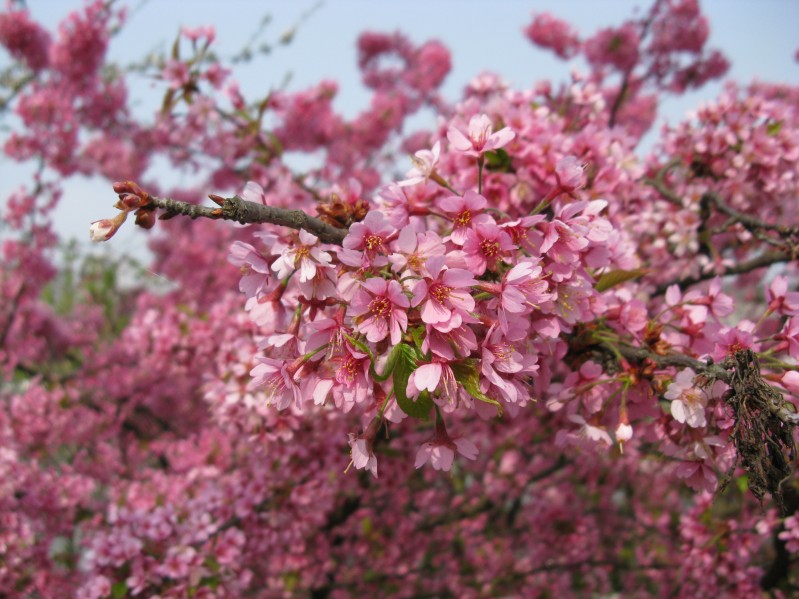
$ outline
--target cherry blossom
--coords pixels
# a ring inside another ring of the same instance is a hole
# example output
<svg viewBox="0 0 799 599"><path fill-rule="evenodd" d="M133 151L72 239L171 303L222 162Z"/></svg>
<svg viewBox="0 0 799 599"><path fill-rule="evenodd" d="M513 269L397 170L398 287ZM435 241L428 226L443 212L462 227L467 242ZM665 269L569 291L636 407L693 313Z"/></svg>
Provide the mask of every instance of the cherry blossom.
<svg viewBox="0 0 799 599"><path fill-rule="evenodd" d="M484 114L472 116L469 122L468 131L466 135L458 128L450 125L447 136L454 150L473 156L480 157L486 152L501 148L513 140L515 134L509 127L505 127L493 133L493 126L489 117Z"/></svg>
<svg viewBox="0 0 799 599"><path fill-rule="evenodd" d="M707 400L703 392L695 386L696 373L690 369L684 369L677 374L674 380L669 386L664 396L667 399L671 400L671 414L678 422L685 423L694 428L703 427L707 424L705 410Z"/></svg>

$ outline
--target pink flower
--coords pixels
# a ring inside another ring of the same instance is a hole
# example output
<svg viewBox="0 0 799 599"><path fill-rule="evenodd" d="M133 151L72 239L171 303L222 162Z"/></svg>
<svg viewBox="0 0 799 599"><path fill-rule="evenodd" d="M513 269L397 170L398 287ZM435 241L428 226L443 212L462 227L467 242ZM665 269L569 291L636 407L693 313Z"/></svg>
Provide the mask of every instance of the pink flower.
<svg viewBox="0 0 799 599"><path fill-rule="evenodd" d="M390 335L392 344L399 344L402 334L407 328L407 309L410 304L409 300L404 294L401 286L396 280L388 281L382 278L374 277L361 283L361 287L356 291L351 305L352 315L357 323L357 329L364 334L370 342L378 342Z"/></svg>
<svg viewBox="0 0 799 599"><path fill-rule="evenodd" d="M671 414L679 423L685 423L694 428L704 427L706 423L705 407L707 402L705 394L694 385L695 373L692 369L688 368L679 372L668 388L664 396L667 400L671 400Z"/></svg>
<svg viewBox="0 0 799 599"><path fill-rule="evenodd" d="M366 216L363 221L355 223L350 226L348 234L343 241L343 249L361 251L369 262L376 266L383 266L387 264L386 254L388 250L388 240L396 231L394 227L386 221L384 213L378 211L371 211Z"/></svg>
<svg viewBox="0 0 799 599"><path fill-rule="evenodd" d="M176 90L186 86L191 80L189 69L186 63L170 58L167 61L162 71L162 76L169 84L171 89Z"/></svg>
<svg viewBox="0 0 799 599"><path fill-rule="evenodd" d="M633 427L628 423L621 422L617 427L615 434L616 439L618 443L625 443L632 439L633 435Z"/></svg>
<svg viewBox="0 0 799 599"><path fill-rule="evenodd" d="M301 229L298 241L293 246L287 247L272 265L272 270L276 272L279 279L284 279L295 270L299 270L299 281L303 283L311 281L317 275L317 266L326 267L330 265L331 257L329 253L322 251L318 244L318 237Z"/></svg>
<svg viewBox="0 0 799 599"><path fill-rule="evenodd" d="M675 475L680 478L684 479L687 485L693 489L699 491L705 490L711 492L715 491L717 484L717 478L713 470L701 460L695 461L686 461L679 464L675 470Z"/></svg>
<svg viewBox="0 0 799 599"><path fill-rule="evenodd" d="M433 256L427 260L427 269L431 275L417 282L413 289L413 297L411 305L415 307L421 305L421 317L423 322L431 325L442 332L447 332L455 328L460 327L464 320L471 321L468 314L475 308L475 303L469 288L477 283L470 271L454 268L449 270L445 265L445 256Z"/></svg>
<svg viewBox="0 0 799 599"><path fill-rule="evenodd" d="M333 362L338 365L335 375L335 382L333 386L333 395L336 407L345 413L349 412L355 404L364 402L371 393L373 382L369 376L370 361L368 355L356 351L347 344L344 353L334 358Z"/></svg>
<svg viewBox="0 0 799 599"><path fill-rule="evenodd" d="M470 120L468 128L468 137L452 124L449 128L447 136L453 148L457 151L476 157L482 156L485 152L494 150L503 147L515 137L515 133L510 128L506 127L492 134L493 127L488 115L482 114L473 116Z"/></svg>
<svg viewBox="0 0 799 599"><path fill-rule="evenodd" d="M452 216L453 224L453 229L450 235L451 242L463 246L467 233L473 225L482 224L494 224L493 218L482 212L488 203L485 197L469 189L463 196L448 196L438 201L438 207L446 214Z"/></svg>
<svg viewBox="0 0 799 599"><path fill-rule="evenodd" d="M410 374L406 388L406 396L416 398L424 389L432 394L440 388L440 397L444 404L456 405L458 396L458 385L453 372L448 362L435 358L433 362L421 365Z"/></svg>
<svg viewBox="0 0 799 599"><path fill-rule="evenodd" d="M429 276L426 264L427 259L433 256L443 256L445 252L445 246L440 236L433 231L427 231L423 233L417 233L412 225L408 225L401 230L398 239L392 244L396 252L389 256L389 260L392 265L392 270L399 273L406 269L406 273L423 276Z"/></svg>
<svg viewBox="0 0 799 599"><path fill-rule="evenodd" d="M470 440L463 438L448 439L448 436L446 440L440 439L435 439L422 444L417 452L415 462L415 468L420 468L429 462L435 470L450 471L456 451L467 459L472 460L476 459L478 452L476 445Z"/></svg>
<svg viewBox="0 0 799 599"><path fill-rule="evenodd" d="M406 175L406 179L398 183L399 186L408 186L423 182L432 176L435 172L439 158L441 146L440 141L437 141L431 150L418 150L411 159L414 166Z"/></svg>
<svg viewBox="0 0 799 599"><path fill-rule="evenodd" d="M607 446L612 445L612 440L609 434L602 428L590 424L581 416L577 414L572 414L567 418L574 423L580 425L580 429L573 437L572 443L590 441L594 443L601 443ZM562 437L567 443L570 441Z"/></svg>
<svg viewBox="0 0 799 599"><path fill-rule="evenodd" d="M499 320L502 331L507 334L509 325L507 313L519 315L528 314L534 310L540 308L540 304L551 297L548 291L548 284L542 277L542 268L538 263L530 260L524 260L515 265L503 278L498 300L491 300L490 307L496 306Z"/></svg>
<svg viewBox="0 0 799 599"><path fill-rule="evenodd" d="M489 224L478 224L468 231L463 247L464 255L468 269L477 276L483 275L487 269L495 270L498 261L510 254L515 248L508 234L493 223Z"/></svg>
<svg viewBox="0 0 799 599"><path fill-rule="evenodd" d="M572 190L584 187L586 182L586 177L584 171L584 165L579 162L575 156L566 156L558 161L555 168L555 173L559 184L563 189Z"/></svg>
<svg viewBox="0 0 799 599"><path fill-rule="evenodd" d="M608 28L598 31L595 35L584 42L583 47L585 56L591 65L598 69L604 66L612 66L622 72L633 68L639 59L639 49L640 39L637 24L629 22L618 28Z"/></svg>
<svg viewBox="0 0 799 599"><path fill-rule="evenodd" d="M352 464L358 469L365 469L371 472L374 477L377 478L377 460L372 449L372 440L367 438L349 433L349 444L351 448L351 452Z"/></svg>
<svg viewBox="0 0 799 599"><path fill-rule="evenodd" d="M734 355L740 351L747 349L758 351L760 345L755 343L752 333L754 327L754 323L743 319L735 328L725 328L717 337L713 354L713 358L720 361Z"/></svg>
<svg viewBox="0 0 799 599"><path fill-rule="evenodd" d="M799 360L799 316L792 316L785 324L781 332L774 337L781 340L776 349L778 351L787 349L789 355L795 360Z"/></svg>
<svg viewBox="0 0 799 599"><path fill-rule="evenodd" d="M128 212L124 211L119 213L112 219L104 219L92 222L90 226L90 237L91 241L96 242L106 241L112 238L126 220Z"/></svg>
<svg viewBox="0 0 799 599"><path fill-rule="evenodd" d="M766 290L766 299L769 311L791 316L799 315L799 292L788 292L788 279L784 276L780 275L775 278Z"/></svg>
<svg viewBox="0 0 799 599"><path fill-rule="evenodd" d="M283 360L277 360L267 357L258 357L259 364L252 369L250 374L253 378L252 386L264 386L269 404L274 403L277 410L282 410L288 407L293 399L297 409L302 409L303 395L295 376L302 365L304 358L299 358L293 362L289 363Z"/></svg>
<svg viewBox="0 0 799 599"><path fill-rule="evenodd" d="M578 35L567 22L560 20L547 13L542 13L534 16L533 22L525 30L526 36L535 44L541 47L551 49L559 58L568 59L574 56L578 51L580 42Z"/></svg>

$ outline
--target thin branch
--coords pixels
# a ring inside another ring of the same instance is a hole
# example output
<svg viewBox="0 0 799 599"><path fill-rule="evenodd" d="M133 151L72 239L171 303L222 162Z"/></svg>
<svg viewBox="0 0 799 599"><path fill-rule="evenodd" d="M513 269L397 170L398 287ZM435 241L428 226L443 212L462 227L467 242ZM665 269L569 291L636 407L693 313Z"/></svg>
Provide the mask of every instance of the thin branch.
<svg viewBox="0 0 799 599"><path fill-rule="evenodd" d="M220 208L213 208L189 203L168 198L149 197L149 204L165 211L165 218L180 214L194 219L204 218L230 220L243 224L267 223L307 231L319 238L320 242L341 245L348 231L331 225L300 210L292 210L260 204L242 199L238 196L226 198L211 198L222 204Z"/></svg>
<svg viewBox="0 0 799 599"><path fill-rule="evenodd" d="M671 285L677 285L682 291L700 282L712 279L718 276L725 276L749 273L757 269L784 262L789 262L797 257L790 252L783 250L776 250L774 251L767 251L747 261L736 264L727 268L722 272L713 271L669 281L658 285L653 293L655 296L664 294Z"/></svg>
<svg viewBox="0 0 799 599"><path fill-rule="evenodd" d="M644 182L657 190L662 197L664 199L680 208L684 208L684 204L682 198L669 188L666 184L664 179L667 174L681 163L681 159L675 158L665 164L656 174L653 178L645 178Z"/></svg>
<svg viewBox="0 0 799 599"><path fill-rule="evenodd" d="M789 227L768 223L750 215L735 210L726 205L718 194L714 192L706 192L703 196L716 207L719 211L728 216L734 221L739 223L752 233L762 230L774 231L783 237L795 237L799 236L799 227Z"/></svg>
<svg viewBox="0 0 799 599"><path fill-rule="evenodd" d="M646 348L621 345L617 348L624 358L633 363L640 364L647 362L653 363L660 369L671 367L690 368L698 374L703 374L711 380L718 380L731 385L736 373L732 369L735 364L729 359L719 363L705 362L683 354L670 354L662 355L656 354ZM799 422L799 414L791 411L784 402L778 403L772 400L768 404L768 409L771 414L787 425L796 426ZM781 399L782 395L775 390Z"/></svg>

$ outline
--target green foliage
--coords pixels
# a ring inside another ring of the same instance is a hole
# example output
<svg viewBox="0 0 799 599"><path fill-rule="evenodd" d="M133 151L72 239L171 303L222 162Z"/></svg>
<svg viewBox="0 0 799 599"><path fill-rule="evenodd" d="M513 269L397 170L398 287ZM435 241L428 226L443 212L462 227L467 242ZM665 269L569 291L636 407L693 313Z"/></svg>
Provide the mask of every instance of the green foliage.
<svg viewBox="0 0 799 599"><path fill-rule="evenodd" d="M411 373L416 369L419 356L416 348L405 343L401 343L392 350L392 354L396 353L396 360L393 371L394 393L400 408L409 416L421 419L427 419L433 404L428 393L422 393L415 401L407 397L406 392L407 383Z"/></svg>
<svg viewBox="0 0 799 599"><path fill-rule="evenodd" d="M456 380L464 389L470 395L475 399L495 406L497 410L498 416L502 416L503 410L501 404L495 400L485 395L480 389L479 380L479 376L476 359L468 359L451 365Z"/></svg>
<svg viewBox="0 0 799 599"><path fill-rule="evenodd" d="M598 292L603 292L628 281L636 279L646 274L648 271L644 269L624 270L620 269L610 271L602 275L597 281L594 286Z"/></svg>
<svg viewBox="0 0 799 599"><path fill-rule="evenodd" d="M505 173L512 172L512 162L510 156L504 149L501 148L496 150L487 152L484 154L485 166L488 171Z"/></svg>

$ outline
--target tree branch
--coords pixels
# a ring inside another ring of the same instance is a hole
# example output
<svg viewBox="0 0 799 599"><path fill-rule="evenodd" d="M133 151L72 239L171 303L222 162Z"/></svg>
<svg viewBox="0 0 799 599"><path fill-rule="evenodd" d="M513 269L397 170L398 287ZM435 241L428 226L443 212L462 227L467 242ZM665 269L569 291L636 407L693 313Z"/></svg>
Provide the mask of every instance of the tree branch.
<svg viewBox="0 0 799 599"><path fill-rule="evenodd" d="M693 285L706 280L712 279L718 276L724 276L749 273L754 270L795 259L791 252L783 250L777 250L773 251L767 251L745 262L742 262L729 267L722 272L713 271L669 281L658 285L653 293L655 296L664 294L670 286L676 284L681 290L685 290Z"/></svg>
<svg viewBox="0 0 799 599"><path fill-rule="evenodd" d="M736 375L733 369L735 362L729 359L719 363L705 362L683 354L674 354L658 355L646 348L621 345L617 348L624 358L633 363L642 364L648 361L654 363L659 369L671 367L691 368L698 374L703 374L711 380L719 380L731 385ZM786 402L773 399L768 402L767 408L770 413L786 425L795 426L799 423L799 414L790 410ZM779 397L782 401L782 394L769 386Z"/></svg>
<svg viewBox="0 0 799 599"><path fill-rule="evenodd" d="M268 223L306 231L316 236L324 243L341 245L348 231L331 225L300 210L292 210L264 205L242 199L238 196L223 198L216 196L210 197L220 205L219 209L166 198L150 196L148 204L165 211L162 220L177 215L184 215L193 219L204 218L230 220L243 224Z"/></svg>

